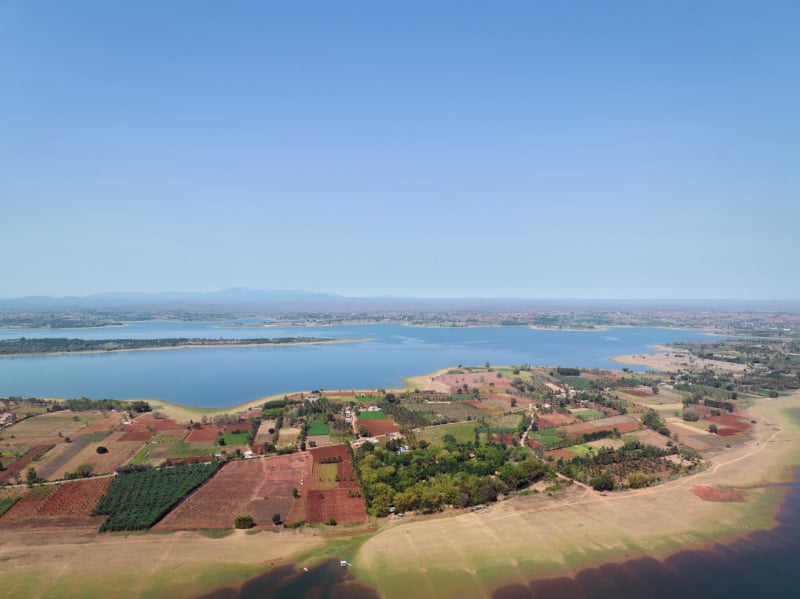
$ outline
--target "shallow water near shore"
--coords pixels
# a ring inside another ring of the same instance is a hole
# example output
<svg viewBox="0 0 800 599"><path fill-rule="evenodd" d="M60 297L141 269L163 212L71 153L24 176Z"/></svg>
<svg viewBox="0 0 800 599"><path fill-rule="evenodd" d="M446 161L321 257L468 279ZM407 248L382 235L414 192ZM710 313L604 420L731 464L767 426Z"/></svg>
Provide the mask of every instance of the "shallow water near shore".
<svg viewBox="0 0 800 599"><path fill-rule="evenodd" d="M247 582L239 589L224 588L202 596L200 599L294 599L305 598L356 599L378 599L379 595L373 589L351 582L354 577L347 567L341 567L338 560L329 560L306 571L298 570L290 565L280 567Z"/></svg>
<svg viewBox="0 0 800 599"><path fill-rule="evenodd" d="M609 360L615 355L651 353L652 346L677 341L709 340L704 331L643 328L622 328L591 332L581 331L535 330L524 327L442 328L407 327L400 324L346 325L320 327L248 328L220 328L218 323L148 321L131 323L123 327L87 329L28 329L0 330L0 339L56 337L95 339L211 338L318 337L334 339L369 338L373 341L336 344L258 347L196 348L161 351L114 352L98 354L36 356L0 359L0 396L79 397L128 399L139 398L163 400L185 406L224 408L267 396L317 388L334 389L395 388L403 385L403 378L457 365L522 364L618 369L622 366Z"/></svg>
<svg viewBox="0 0 800 599"><path fill-rule="evenodd" d="M701 599L710 598L741 599L757 597L795 597L800 580L797 558L800 553L800 489L796 471L794 482L787 484L788 492L777 518L779 525L772 530L755 532L740 540L729 544L718 544L709 549L681 551L663 560L646 557L583 569L573 577L532 580L528 585L514 584L498 588L492 595L492 599L647 599ZM225 588L203 595L200 599L269 599L326 597L335 598L373 599L381 595L375 590L353 582L353 573L347 568L340 568L338 560L328 560L304 573L290 565L282 566L247 582L239 589ZM444 588L441 596L449 596Z"/></svg>
<svg viewBox="0 0 800 599"><path fill-rule="evenodd" d="M742 539L729 544L718 544L709 549L681 551L663 560L646 557L620 563L608 564L582 570L574 576L532 581L528 585L516 584L500 588L492 595L493 599L597 599L642 598L669 599L710 598L741 599L797 596L800 585L800 569L797 564L800 553L800 487L796 472L777 518L779 525L772 530L755 532Z"/></svg>

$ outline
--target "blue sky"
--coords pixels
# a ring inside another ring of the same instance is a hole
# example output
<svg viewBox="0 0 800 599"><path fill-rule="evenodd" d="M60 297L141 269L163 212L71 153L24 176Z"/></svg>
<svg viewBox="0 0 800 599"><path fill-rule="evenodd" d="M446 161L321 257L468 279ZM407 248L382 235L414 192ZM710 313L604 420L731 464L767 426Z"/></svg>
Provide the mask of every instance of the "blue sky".
<svg viewBox="0 0 800 599"><path fill-rule="evenodd" d="M800 298L796 233L800 215L800 4L793 2L397 2L51 2L0 0L0 229L5 248L0 267L0 297L82 294L113 290L214 290L234 286L304 289L362 296L589 298Z"/></svg>

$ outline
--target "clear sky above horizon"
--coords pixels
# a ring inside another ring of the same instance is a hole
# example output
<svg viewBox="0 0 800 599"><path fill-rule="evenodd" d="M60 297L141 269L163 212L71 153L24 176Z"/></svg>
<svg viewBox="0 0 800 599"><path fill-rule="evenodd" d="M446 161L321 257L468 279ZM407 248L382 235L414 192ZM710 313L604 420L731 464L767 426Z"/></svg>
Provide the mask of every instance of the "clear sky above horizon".
<svg viewBox="0 0 800 599"><path fill-rule="evenodd" d="M399 2L140 2L0 0L0 226L4 248L0 266L0 297L90 294L103 291L214 290L238 286L335 292L351 296L800 299L797 230L800 219L800 2Z"/></svg>

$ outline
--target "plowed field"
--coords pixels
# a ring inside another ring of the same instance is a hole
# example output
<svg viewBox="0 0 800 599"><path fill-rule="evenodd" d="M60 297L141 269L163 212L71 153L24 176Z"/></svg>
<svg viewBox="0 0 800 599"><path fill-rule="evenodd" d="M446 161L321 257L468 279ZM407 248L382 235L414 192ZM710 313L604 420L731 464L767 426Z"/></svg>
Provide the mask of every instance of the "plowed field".
<svg viewBox="0 0 800 599"><path fill-rule="evenodd" d="M100 498L104 495L112 481L112 476L102 478L94 478L62 483L58 487L57 491L43 504L37 515L43 517L78 516L89 516Z"/></svg>
<svg viewBox="0 0 800 599"><path fill-rule="evenodd" d="M250 513L254 518L256 525L272 526L272 516L279 513L284 520L289 519L290 511L299 500L293 497L292 488L302 489L307 486L312 464L310 454L304 452L282 456L230 461L210 480L190 496L155 526L153 530L170 530L216 528L232 528L234 517L240 513Z"/></svg>
<svg viewBox="0 0 800 599"><path fill-rule="evenodd" d="M364 426L372 437L379 436L394 432L399 432L400 429L392 419L359 419L358 422L359 427Z"/></svg>
<svg viewBox="0 0 800 599"><path fill-rule="evenodd" d="M185 442L213 442L217 437L219 432L223 430L222 428L214 425L207 425L200 429L192 429L184 439Z"/></svg>
<svg viewBox="0 0 800 599"><path fill-rule="evenodd" d="M314 523L328 522L333 517L338 523L361 522L366 521L366 510L364 500L357 489L350 489L340 488L335 490L315 491L309 492L306 508L306 521Z"/></svg>

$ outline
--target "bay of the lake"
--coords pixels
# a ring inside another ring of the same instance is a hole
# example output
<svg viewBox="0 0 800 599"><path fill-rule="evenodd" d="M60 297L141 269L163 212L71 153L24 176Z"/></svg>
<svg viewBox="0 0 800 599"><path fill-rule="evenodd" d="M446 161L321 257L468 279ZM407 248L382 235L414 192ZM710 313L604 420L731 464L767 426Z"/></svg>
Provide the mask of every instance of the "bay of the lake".
<svg viewBox="0 0 800 599"><path fill-rule="evenodd" d="M462 364L579 366L589 368L621 368L609 359L620 354L639 354L653 351L653 346L678 341L696 341L710 339L705 331L652 328L616 328L594 331L538 330L522 327L440 328L409 327L399 324L380 324L266 328L226 327L230 323L145 321L118 327L74 329L0 329L0 339L50 337L94 339L130 338L139 339L176 337L211 338L316 337L336 339L372 339L367 341L321 345L210 348L0 358L0 396L78 397L130 399L135 398L161 399L181 405L201 407L229 407L266 396L302 390L327 389L386 388L402 386L402 378Z"/></svg>

